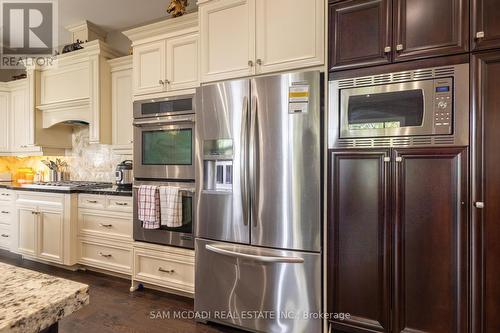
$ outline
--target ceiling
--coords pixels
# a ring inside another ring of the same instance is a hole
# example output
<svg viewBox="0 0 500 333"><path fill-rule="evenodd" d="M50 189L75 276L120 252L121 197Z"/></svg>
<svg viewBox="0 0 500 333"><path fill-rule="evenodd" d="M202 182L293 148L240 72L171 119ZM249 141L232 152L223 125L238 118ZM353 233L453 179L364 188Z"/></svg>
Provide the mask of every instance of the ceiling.
<svg viewBox="0 0 500 333"><path fill-rule="evenodd" d="M165 11L171 0L58 0L59 24L59 44L62 45L70 43L70 35L64 28L65 26L76 23L85 19L99 26L107 31L122 31L128 28L170 17ZM196 6L196 0L189 0L188 10L193 10Z"/></svg>

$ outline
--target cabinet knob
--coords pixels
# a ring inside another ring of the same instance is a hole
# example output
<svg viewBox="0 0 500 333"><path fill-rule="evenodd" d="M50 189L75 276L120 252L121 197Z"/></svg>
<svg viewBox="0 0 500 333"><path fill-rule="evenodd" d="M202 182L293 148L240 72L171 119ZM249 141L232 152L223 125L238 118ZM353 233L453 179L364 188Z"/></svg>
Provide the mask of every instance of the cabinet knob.
<svg viewBox="0 0 500 333"><path fill-rule="evenodd" d="M262 66L262 60L261 59L257 59L256 62L256 64L260 66L261 64Z"/></svg>
<svg viewBox="0 0 500 333"><path fill-rule="evenodd" d="M392 50L393 49L389 46L388 46L384 48L384 53L390 53Z"/></svg>
<svg viewBox="0 0 500 333"><path fill-rule="evenodd" d="M159 80L159 84L162 85L166 84L165 83L163 80Z"/></svg>
<svg viewBox="0 0 500 333"><path fill-rule="evenodd" d="M254 65L253 61L251 60L248 61L248 66L251 67L255 66Z"/></svg>
<svg viewBox="0 0 500 333"><path fill-rule="evenodd" d="M170 84L171 82L171 80L170 82L167 78L165 81L166 84Z"/></svg>
<svg viewBox="0 0 500 333"><path fill-rule="evenodd" d="M476 39L480 39L485 37L485 35L484 31L479 31L481 32L477 32L476 35Z"/></svg>
<svg viewBox="0 0 500 333"><path fill-rule="evenodd" d="M484 202L475 202L474 205L477 209L484 209L485 205L484 206Z"/></svg>
<svg viewBox="0 0 500 333"><path fill-rule="evenodd" d="M132 140L129 141L130 145L131 144L135 142Z"/></svg>
<svg viewBox="0 0 500 333"><path fill-rule="evenodd" d="M398 51L402 51L404 48L403 44L399 44L396 46L396 50Z"/></svg>

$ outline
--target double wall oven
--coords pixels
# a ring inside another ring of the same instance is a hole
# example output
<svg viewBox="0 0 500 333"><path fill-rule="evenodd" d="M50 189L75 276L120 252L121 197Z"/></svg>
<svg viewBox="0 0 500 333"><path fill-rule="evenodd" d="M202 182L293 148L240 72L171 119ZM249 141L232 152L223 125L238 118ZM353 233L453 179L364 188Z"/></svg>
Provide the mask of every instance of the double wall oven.
<svg viewBox="0 0 500 333"><path fill-rule="evenodd" d="M143 100L134 103L134 177L134 240L139 241L190 248L194 248L193 231L194 218L193 209L193 200L195 189L195 115L194 94L185 96ZM142 229L142 222L138 220L138 207L137 202L138 188L142 185L171 186L181 187L183 210L183 222L181 227L173 228L163 226L159 229Z"/></svg>

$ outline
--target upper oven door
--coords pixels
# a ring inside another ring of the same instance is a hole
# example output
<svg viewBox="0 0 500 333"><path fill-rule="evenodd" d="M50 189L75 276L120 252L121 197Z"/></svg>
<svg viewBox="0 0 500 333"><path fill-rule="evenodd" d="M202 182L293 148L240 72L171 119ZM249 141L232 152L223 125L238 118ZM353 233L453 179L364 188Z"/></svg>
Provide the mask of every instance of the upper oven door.
<svg viewBox="0 0 500 333"><path fill-rule="evenodd" d="M134 102L134 118L137 119L150 118L168 116L173 116L189 114L194 114L194 95L185 95L187 96L167 97L165 98L151 99Z"/></svg>
<svg viewBox="0 0 500 333"><path fill-rule="evenodd" d="M344 89L340 91L340 138L406 136L433 134L434 124L433 120L434 100L434 92L435 84L434 80L419 81L364 87Z"/></svg>
<svg viewBox="0 0 500 333"><path fill-rule="evenodd" d="M135 178L144 179L194 180L195 176L194 160L195 138L194 115L188 115L166 120L149 120L141 121L136 120L134 123L134 154L135 168L134 172Z"/></svg>

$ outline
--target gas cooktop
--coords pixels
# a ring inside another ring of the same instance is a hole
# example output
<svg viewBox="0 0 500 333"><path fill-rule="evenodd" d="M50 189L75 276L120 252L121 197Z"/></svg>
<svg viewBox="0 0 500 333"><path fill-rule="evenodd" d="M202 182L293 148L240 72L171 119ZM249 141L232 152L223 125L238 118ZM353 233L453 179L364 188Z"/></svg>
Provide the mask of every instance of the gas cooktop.
<svg viewBox="0 0 500 333"><path fill-rule="evenodd" d="M24 184L21 186L26 188L41 189L48 189L69 190L73 190L85 188L87 189L102 188L107 188L112 186L112 183L98 182L76 181L62 181L58 182L37 182L29 184Z"/></svg>

